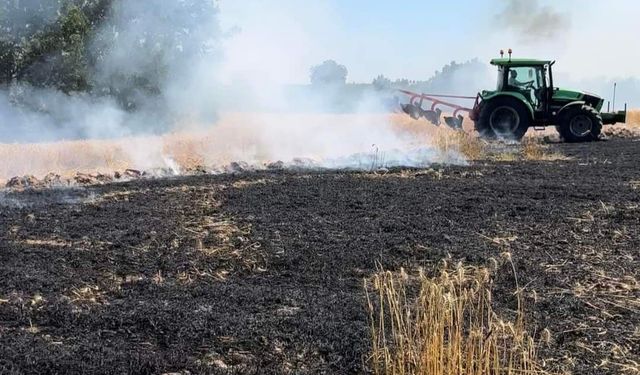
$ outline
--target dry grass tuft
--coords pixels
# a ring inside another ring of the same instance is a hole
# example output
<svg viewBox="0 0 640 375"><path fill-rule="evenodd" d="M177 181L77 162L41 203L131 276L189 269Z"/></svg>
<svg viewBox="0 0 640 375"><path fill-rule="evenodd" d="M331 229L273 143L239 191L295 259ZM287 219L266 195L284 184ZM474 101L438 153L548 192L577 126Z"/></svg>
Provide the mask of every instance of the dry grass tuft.
<svg viewBox="0 0 640 375"><path fill-rule="evenodd" d="M549 146L542 143L543 140L539 138L528 137L524 138L521 144L521 155L524 160L549 161L565 160L569 159L564 155L560 153L556 152L549 152Z"/></svg>
<svg viewBox="0 0 640 375"><path fill-rule="evenodd" d="M250 187L258 185L258 186L262 185L266 185L269 183L273 182L275 180L262 178L263 179L251 180L240 180L233 183L232 184L233 187L237 189L241 189Z"/></svg>
<svg viewBox="0 0 640 375"><path fill-rule="evenodd" d="M502 152L491 155L490 159L495 161L506 162L513 162L519 160L519 156L517 153L513 152Z"/></svg>
<svg viewBox="0 0 640 375"><path fill-rule="evenodd" d="M640 110L630 110L627 114L627 120L625 124L620 124L612 126L605 126L602 133L609 137L614 138L635 138L640 137Z"/></svg>
<svg viewBox="0 0 640 375"><path fill-rule="evenodd" d="M632 110L628 112L626 124L632 126L636 127L640 127L640 110Z"/></svg>
<svg viewBox="0 0 640 375"><path fill-rule="evenodd" d="M486 155L486 147L487 143L474 135L464 131L455 131L447 129L443 129L437 132L433 142L436 147L443 153L447 153L452 151L461 153L467 160L478 160L484 158Z"/></svg>
<svg viewBox="0 0 640 375"><path fill-rule="evenodd" d="M71 290L69 297L72 303L84 305L89 304L89 305L96 304L102 304L106 302L106 291L101 290L99 286L95 285L96 286L87 286L80 288L75 288Z"/></svg>
<svg viewBox="0 0 640 375"><path fill-rule="evenodd" d="M31 246L59 248L69 247L73 246L73 242L57 239L26 239L23 241L18 241L26 245Z"/></svg>
<svg viewBox="0 0 640 375"><path fill-rule="evenodd" d="M541 160L545 154L545 151L543 147L540 142L535 139L531 138L525 138L522 143L522 149L521 154L525 160Z"/></svg>
<svg viewBox="0 0 640 375"><path fill-rule="evenodd" d="M544 143L543 139L533 136L528 136L523 139L521 143L506 147L500 147L500 144L494 144L495 150L487 150L487 158L491 160L505 162L513 162L525 160L528 161L548 161L569 160L570 158L558 152L551 151L549 146Z"/></svg>
<svg viewBox="0 0 640 375"><path fill-rule="evenodd" d="M435 277L429 277L422 270L416 275L410 275L403 271L396 273L386 271L380 272L371 280L365 282L371 327L372 350L370 363L374 374L474 375L497 374L544 374L537 362L536 347L533 339L524 328L522 307L520 308L514 322L502 320L492 309L491 275L489 269L458 266L454 268L443 267ZM521 293L516 293L518 300Z"/></svg>
<svg viewBox="0 0 640 375"><path fill-rule="evenodd" d="M466 118L463 124L464 131L456 131L449 128L444 125L437 127L423 119L415 120L404 114L394 114L390 116L390 121L394 130L399 133L409 135L417 141L426 144L434 145L441 153L446 154L450 152L459 152L466 158L470 160L478 160L484 158L486 149L486 143L477 137L473 131L473 123Z"/></svg>

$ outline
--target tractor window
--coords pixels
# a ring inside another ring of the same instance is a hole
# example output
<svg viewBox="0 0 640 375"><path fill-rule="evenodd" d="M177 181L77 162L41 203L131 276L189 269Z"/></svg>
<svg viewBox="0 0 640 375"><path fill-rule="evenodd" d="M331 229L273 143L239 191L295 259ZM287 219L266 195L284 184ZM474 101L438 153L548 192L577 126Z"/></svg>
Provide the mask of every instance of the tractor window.
<svg viewBox="0 0 640 375"><path fill-rule="evenodd" d="M544 86L548 88L551 87L550 79L549 74L549 66L545 64L544 68L541 69L543 76L543 78Z"/></svg>
<svg viewBox="0 0 640 375"><path fill-rule="evenodd" d="M532 67L510 67L508 75L508 85L510 89L521 90L528 90L532 89L537 90L544 85L541 76L540 68Z"/></svg>
<svg viewBox="0 0 640 375"><path fill-rule="evenodd" d="M499 67L498 69L497 84L497 91L503 91L504 87L504 69L503 67Z"/></svg>

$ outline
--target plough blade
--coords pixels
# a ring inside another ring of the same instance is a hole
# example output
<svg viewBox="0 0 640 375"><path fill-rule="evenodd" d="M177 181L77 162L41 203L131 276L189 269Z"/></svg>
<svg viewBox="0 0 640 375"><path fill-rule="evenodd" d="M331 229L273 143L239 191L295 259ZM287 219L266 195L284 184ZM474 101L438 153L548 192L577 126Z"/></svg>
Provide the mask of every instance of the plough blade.
<svg viewBox="0 0 640 375"><path fill-rule="evenodd" d="M434 110L426 110L422 109L419 105L411 104L403 104L401 106L403 111L416 121L422 117L423 117L438 127L441 123L440 118L442 112L438 107Z"/></svg>
<svg viewBox="0 0 640 375"><path fill-rule="evenodd" d="M421 116L422 109L417 106L412 104L404 104L402 105L401 106L403 111L415 120L418 120Z"/></svg>
<svg viewBox="0 0 640 375"><path fill-rule="evenodd" d="M433 124L437 126L440 126L441 122L440 123L440 118L442 111L438 108L434 109L436 110L431 110L423 111L423 117L424 117Z"/></svg>
<svg viewBox="0 0 640 375"><path fill-rule="evenodd" d="M463 125L464 118L461 114L456 117L451 117L445 116L445 121L446 125L455 130L461 130Z"/></svg>

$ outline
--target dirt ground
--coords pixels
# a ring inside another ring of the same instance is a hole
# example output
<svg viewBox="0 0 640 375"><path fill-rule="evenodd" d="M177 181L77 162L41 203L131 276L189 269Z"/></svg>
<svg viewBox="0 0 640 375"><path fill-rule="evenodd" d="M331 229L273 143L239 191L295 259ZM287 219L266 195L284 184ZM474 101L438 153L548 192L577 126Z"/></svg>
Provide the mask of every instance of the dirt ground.
<svg viewBox="0 0 640 375"><path fill-rule="evenodd" d="M386 269L434 267L445 258L481 266L509 251L525 298L528 325L540 342L540 356L547 369L578 374L637 374L640 361L640 169L640 141L613 140L591 144L551 146L570 160L514 162L481 161L469 166L371 173L274 171L125 182L92 187L0 192L0 374L51 374L270 373L360 373L367 372L368 326L362 280L376 271L379 262ZM511 311L515 281L511 272L498 272L494 296L498 310Z"/></svg>

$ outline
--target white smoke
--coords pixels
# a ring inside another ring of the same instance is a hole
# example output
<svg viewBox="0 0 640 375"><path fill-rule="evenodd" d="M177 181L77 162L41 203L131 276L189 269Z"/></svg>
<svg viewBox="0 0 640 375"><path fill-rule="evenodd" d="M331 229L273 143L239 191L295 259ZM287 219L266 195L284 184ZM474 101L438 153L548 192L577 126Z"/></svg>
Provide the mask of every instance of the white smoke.
<svg viewBox="0 0 640 375"><path fill-rule="evenodd" d="M93 42L96 49L110 51L99 61L95 75L97 85L119 91L127 90L134 91L129 97L139 106L138 111L148 111L162 115L159 120L168 122L168 128L185 117L202 122L212 122L215 118L217 107L214 94L221 90L218 80L218 69L220 31L217 9L212 0L130 1L114 1L109 19ZM145 89L145 82L157 83L158 92L154 92L155 87Z"/></svg>
<svg viewBox="0 0 640 375"><path fill-rule="evenodd" d="M5 0L0 6L0 16L3 20L1 32L5 38L14 41L18 41L22 38L28 37L43 30L43 28L55 22L61 12L63 5L61 0Z"/></svg>
<svg viewBox="0 0 640 375"><path fill-rule="evenodd" d="M219 54L217 43L220 35L215 4L208 0L136 1L114 0L105 23L92 36L90 51L97 61L90 68L91 92L86 94L74 93L67 94L51 89L39 89L17 82L0 91L0 142L38 142L72 138L77 139L109 138L144 133L158 133L170 129L185 118L208 124L215 120L217 107L211 94L220 91L215 76L217 72L216 63ZM28 2L26 11L36 12L35 4ZM48 0L47 10L58 4L58 0ZM49 16L48 21L56 20Z"/></svg>
<svg viewBox="0 0 640 375"><path fill-rule="evenodd" d="M428 146L395 131L388 117L371 115L388 112L382 100L385 94L375 92L372 88L362 89L356 85L300 86L300 76L310 76L310 67L335 56L325 54L343 38L334 27L335 15L328 3L279 0L268 3L256 0L221 4L221 20L224 25L234 29L235 33L224 41L224 58L221 64L222 79L228 84L238 88L221 108L242 111L256 112L244 126L254 139L244 153L246 160L277 160L288 161L301 158L314 161L313 166L341 168L370 169L372 165L386 167L403 165L416 167L428 165L436 159L436 152L424 152ZM232 10L237 19L226 19L225 10ZM278 113L289 113L285 117Z"/></svg>
<svg viewBox="0 0 640 375"><path fill-rule="evenodd" d="M51 89L40 89L25 85L12 85L7 91L0 91L0 112L2 119L0 126L0 140L7 140L15 142L33 142L52 141L64 139L81 138L89 139L111 137L122 137L130 135L131 131L125 126L125 120L129 114L117 107L113 100L105 97L97 98L87 94L75 93L70 95ZM11 105L18 101L20 105Z"/></svg>
<svg viewBox="0 0 640 375"><path fill-rule="evenodd" d="M272 4L251 0L238 4L248 16L240 23L228 23L221 29L218 8L212 0L159 0L137 1L115 0L108 14L107 20L93 37L91 47L98 59L91 69L92 92L67 94L50 89L38 89L16 83L0 93L0 142L36 142L61 140L134 137L130 146L123 149L136 168L168 167L177 173L181 167L165 152L161 139L150 137L146 140L139 135L203 128L216 135L218 115L232 111L250 113L250 123L238 124L234 132L245 132L243 137L219 138L214 145L225 145L228 159L238 158L253 163L304 158L315 160L319 165L334 168L348 167L361 169L365 166L424 166L436 160L435 151L395 131L385 116L367 116L385 111L377 94L366 90L359 93L348 115L322 116L336 111L336 104L343 104L348 87L307 88L292 90L291 85L302 72L328 58L332 39L337 36L331 26L333 14L323 2L306 3L284 0ZM326 35L326 45L313 44L317 34ZM220 150L212 146L208 153L219 154ZM449 161L462 162L454 155ZM213 159L204 154L205 161ZM280 113L291 114L285 118Z"/></svg>

